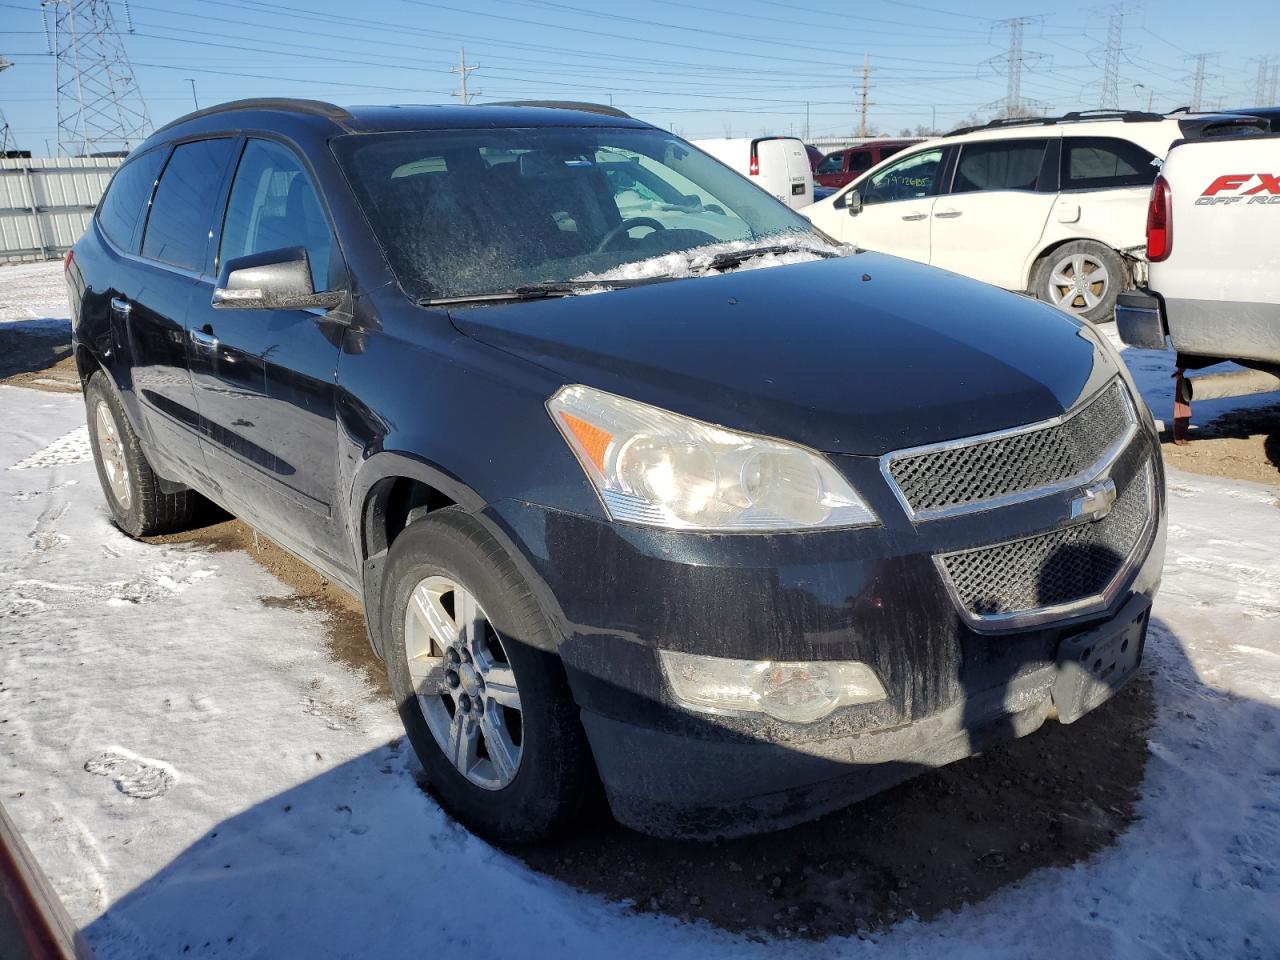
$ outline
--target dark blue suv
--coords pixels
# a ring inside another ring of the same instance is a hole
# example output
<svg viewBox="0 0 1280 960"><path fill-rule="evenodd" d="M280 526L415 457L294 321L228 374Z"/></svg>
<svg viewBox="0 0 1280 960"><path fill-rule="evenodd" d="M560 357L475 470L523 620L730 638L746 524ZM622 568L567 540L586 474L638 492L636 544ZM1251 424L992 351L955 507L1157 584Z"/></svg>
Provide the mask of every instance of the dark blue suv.
<svg viewBox="0 0 1280 960"><path fill-rule="evenodd" d="M838 246L781 203L677 137L609 109L582 105L340 108L311 101L257 100L202 110L160 129L119 168L90 227L68 256L75 348L101 482L116 524L135 537L182 528L202 497L234 513L361 598L408 733L439 798L460 819L490 837L531 841L567 827L599 782L620 821L655 834L700 837L749 833L806 819L930 768L1097 707L1136 670L1163 557L1163 481L1153 425L1108 341L1059 311L938 270Z"/></svg>

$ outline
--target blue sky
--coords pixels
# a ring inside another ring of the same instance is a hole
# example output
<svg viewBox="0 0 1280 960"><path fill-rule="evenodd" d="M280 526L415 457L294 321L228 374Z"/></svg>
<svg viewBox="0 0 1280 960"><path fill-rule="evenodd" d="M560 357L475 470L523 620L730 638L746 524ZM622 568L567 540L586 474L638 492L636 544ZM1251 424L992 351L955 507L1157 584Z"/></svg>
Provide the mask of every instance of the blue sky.
<svg viewBox="0 0 1280 960"><path fill-rule="evenodd" d="M1036 7L997 0L950 4L942 0L819 0L801 5L772 0L637 0L613 4L576 0L469 0L466 10L435 0L132 0L128 7L134 30L125 43L155 125L192 109L192 78L201 106L246 96L291 95L353 103L450 101L460 45L480 68L469 77L479 99L556 98L605 101L689 137L785 132L848 135L852 130L864 55L871 57L869 123L888 134L923 124L945 128L972 114L990 115L1007 92L1004 59L1009 33L1001 18L1040 15L1025 27L1022 95L1039 108L1058 111L1099 106L1108 6ZM1205 5L1186 2L1122 6L1124 47L1119 87L1121 106L1171 108L1191 101L1191 53L1210 52L1205 106L1253 103L1260 55L1280 65L1280 43L1271 29L1275 0L1246 0L1210 16ZM16 64L0 75L0 104L21 146L43 154L45 138L56 144L53 73L38 0L0 0L0 52ZM127 27L124 0L111 0L119 27Z"/></svg>

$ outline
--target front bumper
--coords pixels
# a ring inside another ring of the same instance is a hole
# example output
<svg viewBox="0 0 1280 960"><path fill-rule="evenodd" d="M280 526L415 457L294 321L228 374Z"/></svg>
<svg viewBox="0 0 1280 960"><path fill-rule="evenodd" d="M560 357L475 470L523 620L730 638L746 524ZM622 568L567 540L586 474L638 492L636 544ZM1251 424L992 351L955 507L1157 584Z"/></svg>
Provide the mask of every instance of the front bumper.
<svg viewBox="0 0 1280 960"><path fill-rule="evenodd" d="M849 531L733 536L682 533L616 524L513 501L490 505L488 517L521 561L532 588L563 639L559 650L612 808L619 821L657 835L701 837L752 833L792 824L860 799L925 770L959 759L1001 740L1029 734L1054 713L1059 651L1075 637L1148 607L1158 585L1164 555L1163 483L1152 435L1147 437L1156 472L1156 521L1147 552L1105 610L1084 618L1013 632L981 633L966 624L940 576L933 556L945 550L999 541L1032 528L1053 528L1069 505L1070 493L1009 509L912 524L879 476L876 460L843 457L839 466L866 496L884 525ZM881 702L845 707L814 723L792 724L761 716L721 716L697 712L675 701L658 662L658 648L751 660L858 660L875 669L888 695Z"/></svg>
<svg viewBox="0 0 1280 960"><path fill-rule="evenodd" d="M1137 639L1124 665L1103 679L1089 677L1087 692L1080 691L1080 663L1065 659L1009 679L1009 683L981 690L926 718L892 728L799 744L757 740L699 739L629 724L584 711L582 716L616 818L635 829L654 835L698 839L739 836L791 826L858 801L922 773L1029 734L1053 717L1069 723L1107 700L1132 677L1140 661L1150 607L1149 596L1138 594L1108 623L1062 642L1067 651L1089 650L1094 638L1126 635Z"/></svg>

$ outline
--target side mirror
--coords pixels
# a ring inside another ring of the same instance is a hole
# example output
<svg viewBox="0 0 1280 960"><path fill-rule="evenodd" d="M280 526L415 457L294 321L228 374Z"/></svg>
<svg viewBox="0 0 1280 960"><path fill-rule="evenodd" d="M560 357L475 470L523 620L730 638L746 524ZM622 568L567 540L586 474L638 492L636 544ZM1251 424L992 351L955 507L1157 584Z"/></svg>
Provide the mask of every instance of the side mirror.
<svg viewBox="0 0 1280 960"><path fill-rule="evenodd" d="M313 288L308 257L304 247L294 247L275 250L233 259L223 264L219 280L212 298L212 307L223 309L301 309L312 308L333 309L340 305L343 295L339 292L316 292Z"/></svg>
<svg viewBox="0 0 1280 960"><path fill-rule="evenodd" d="M856 216L862 211L862 199L859 191L856 189L851 191L847 194L846 201L847 211L850 216Z"/></svg>

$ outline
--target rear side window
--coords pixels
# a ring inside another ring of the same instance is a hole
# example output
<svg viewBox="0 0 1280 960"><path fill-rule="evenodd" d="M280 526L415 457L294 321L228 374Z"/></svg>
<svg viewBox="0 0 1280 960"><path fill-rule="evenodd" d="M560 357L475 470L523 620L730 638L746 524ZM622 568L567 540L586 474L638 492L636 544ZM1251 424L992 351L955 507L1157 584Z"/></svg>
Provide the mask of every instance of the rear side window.
<svg viewBox="0 0 1280 960"><path fill-rule="evenodd" d="M873 166L873 156L871 151L864 150L850 152L848 163L848 171L858 173L863 172Z"/></svg>
<svg viewBox="0 0 1280 960"><path fill-rule="evenodd" d="M1038 181L1047 145L1046 140L1016 140L1012 141L980 142L967 144L962 146L951 193L1015 190L1033 191Z"/></svg>
<svg viewBox="0 0 1280 960"><path fill-rule="evenodd" d="M1117 138L1079 138L1069 137L1064 139L1062 189L1098 189L1120 187L1151 186L1159 170L1160 162L1157 157L1145 149L1131 142Z"/></svg>
<svg viewBox="0 0 1280 960"><path fill-rule="evenodd" d="M130 253L135 252L134 236L138 224L142 219L166 154L165 149L157 149L132 159L121 167L113 179L97 215L100 228L113 244Z"/></svg>
<svg viewBox="0 0 1280 960"><path fill-rule="evenodd" d="M239 257L292 247L303 247L307 253L315 291L328 290L330 260L333 247L332 234L311 181L297 157L286 148L270 141L251 139L247 144L238 167L228 204L219 257L220 264ZM405 164L391 173L392 178L435 176L429 166L417 170L414 164Z"/></svg>
<svg viewBox="0 0 1280 960"><path fill-rule="evenodd" d="M186 269L201 270L204 265L210 230L215 218L215 209L227 165L231 157L233 141L229 139L210 139L181 144L176 147L161 177L147 222L142 251L142 256Z"/></svg>

